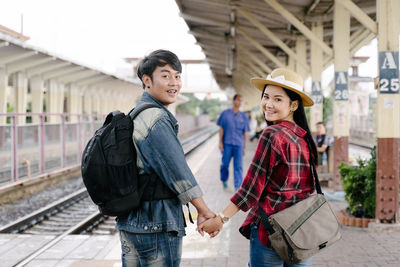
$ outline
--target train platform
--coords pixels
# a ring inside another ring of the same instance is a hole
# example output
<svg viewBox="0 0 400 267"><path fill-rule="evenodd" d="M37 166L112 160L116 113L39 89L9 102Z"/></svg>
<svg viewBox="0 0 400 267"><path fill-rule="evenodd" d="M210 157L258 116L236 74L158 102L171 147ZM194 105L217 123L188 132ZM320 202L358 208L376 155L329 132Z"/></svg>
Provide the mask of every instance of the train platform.
<svg viewBox="0 0 400 267"><path fill-rule="evenodd" d="M312 266L389 266L393 267L400 266L400 232L391 230L383 231L375 231L365 228L346 227L342 226L342 239L332 246L314 257ZM239 227L246 217L246 213L240 212L235 215L218 236L212 239L208 237L201 237L195 230L195 225L189 224L186 230L187 234L183 241L182 267L200 266L211 267L242 267L247 266L249 258L249 241L238 232ZM119 235L69 235L53 246L50 246L24 266L35 267L41 266L46 267L54 266L59 267L69 266L80 267L114 267L121 266L120 253ZM215 135L187 156L188 162L204 193L204 199L211 209L215 211L221 211L228 203L233 192L233 182L230 177L228 189L224 189L219 179L219 166L221 158L221 154L218 149L218 136ZM42 236L3 234L0 238L0 266L13 266L49 241L55 238L55 236ZM325 187L325 194L335 210L342 209L347 205L342 194L331 192ZM244 172L249 165L257 145L255 141L247 145L244 160Z"/></svg>

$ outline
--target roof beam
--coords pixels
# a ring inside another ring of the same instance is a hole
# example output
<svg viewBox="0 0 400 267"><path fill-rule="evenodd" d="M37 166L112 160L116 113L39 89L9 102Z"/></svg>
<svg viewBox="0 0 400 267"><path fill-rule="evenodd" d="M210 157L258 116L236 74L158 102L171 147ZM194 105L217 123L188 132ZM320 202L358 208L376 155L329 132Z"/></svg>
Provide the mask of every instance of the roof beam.
<svg viewBox="0 0 400 267"><path fill-rule="evenodd" d="M45 66L39 66L31 68L28 69L27 72L28 77L43 73L53 70L61 68L73 64L70 62L57 62L59 63L49 64L42 64Z"/></svg>
<svg viewBox="0 0 400 267"><path fill-rule="evenodd" d="M62 83L66 84L81 80L85 78L87 78L99 75L99 74L97 71L91 70L86 69L86 70L79 71L79 72L63 76L63 77L58 80Z"/></svg>
<svg viewBox="0 0 400 267"><path fill-rule="evenodd" d="M223 21L212 19L206 17L202 17L197 15L193 15L188 13L185 13L181 12L180 15L183 19L194 22L207 25L221 26L225 27L229 27L229 24Z"/></svg>
<svg viewBox="0 0 400 267"><path fill-rule="evenodd" d="M47 57L43 58L38 58L20 63L14 63L7 65L7 69L8 73L11 73L19 71L35 66L51 61L55 60L55 58L53 57Z"/></svg>
<svg viewBox="0 0 400 267"><path fill-rule="evenodd" d="M224 36L220 36L215 34L209 33L205 31L194 30L190 30L189 33L196 37L201 38L212 40L219 41L223 41L225 40Z"/></svg>
<svg viewBox="0 0 400 267"><path fill-rule="evenodd" d="M290 48L281 40L270 30L266 27L260 22L252 15L246 10L242 8L238 7L237 10L242 14L252 23L263 33L272 41L278 46L287 54L295 59L299 62L302 62L301 58ZM303 66L309 73L309 66L307 65L303 65Z"/></svg>
<svg viewBox="0 0 400 267"><path fill-rule="evenodd" d="M20 53L18 52L12 55L3 57L0 58L0 65L4 65L18 60L38 54L38 52L36 51L27 51L29 52L24 52Z"/></svg>
<svg viewBox="0 0 400 267"><path fill-rule="evenodd" d="M368 29L375 34L377 34L378 30L377 29L377 23L370 18L363 10L356 5L350 0L335 0L338 2L346 8L356 19Z"/></svg>
<svg viewBox="0 0 400 267"><path fill-rule="evenodd" d="M240 27L239 26L238 30L241 35L242 35L254 46L262 53L279 67L285 67L285 64L284 64L274 55L265 48L258 42L254 39L245 31Z"/></svg>
<svg viewBox="0 0 400 267"><path fill-rule="evenodd" d="M50 79L64 75L79 71L81 71L84 67L75 65L67 68L56 71L54 71L44 74L43 77L44 80Z"/></svg>
<svg viewBox="0 0 400 267"><path fill-rule="evenodd" d="M98 83L108 81L106 80L113 79L109 76L104 75L97 77L98 76L94 77L88 78L81 80L80 81L76 83L76 85L81 86L90 85Z"/></svg>
<svg viewBox="0 0 400 267"><path fill-rule="evenodd" d="M272 72L272 69L267 65L263 62L250 51L242 45L238 43L238 47L239 49L244 51L249 57L261 67L262 67L264 71L268 73Z"/></svg>
<svg viewBox="0 0 400 267"><path fill-rule="evenodd" d="M313 41L328 55L333 55L333 51L332 50L328 45L324 43L322 39L318 38L314 33L291 13L275 0L263 0L267 3L286 19L292 24L302 33L308 38L312 41Z"/></svg>
<svg viewBox="0 0 400 267"><path fill-rule="evenodd" d="M240 62L238 63L247 67L253 71L256 75L257 76L262 77L266 76L264 72L258 68L256 68L254 64L249 64L249 62L245 60L241 57L239 57L238 61Z"/></svg>
<svg viewBox="0 0 400 267"><path fill-rule="evenodd" d="M371 32L369 34L358 43L351 44L350 49L350 55L352 56L361 48L366 45L376 37L376 34L375 34Z"/></svg>

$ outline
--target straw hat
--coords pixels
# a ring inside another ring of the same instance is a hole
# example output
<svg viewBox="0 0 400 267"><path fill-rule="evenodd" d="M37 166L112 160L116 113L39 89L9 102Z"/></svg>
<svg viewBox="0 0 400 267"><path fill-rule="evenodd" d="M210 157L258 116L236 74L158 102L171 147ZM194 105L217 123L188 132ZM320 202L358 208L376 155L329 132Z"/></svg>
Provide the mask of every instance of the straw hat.
<svg viewBox="0 0 400 267"><path fill-rule="evenodd" d="M302 77L299 74L288 69L281 68L277 68L272 71L266 78L252 78L250 81L255 87L261 91L264 89L265 85L275 85L292 91L300 95L302 99L304 106L312 106L314 103L312 99L304 92L303 81Z"/></svg>

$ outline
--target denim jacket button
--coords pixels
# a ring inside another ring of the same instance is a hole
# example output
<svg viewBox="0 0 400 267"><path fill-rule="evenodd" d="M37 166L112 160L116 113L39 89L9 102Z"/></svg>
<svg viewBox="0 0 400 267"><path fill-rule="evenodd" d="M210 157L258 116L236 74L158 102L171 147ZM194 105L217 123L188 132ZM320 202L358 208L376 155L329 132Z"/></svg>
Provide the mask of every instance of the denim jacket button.
<svg viewBox="0 0 400 267"><path fill-rule="evenodd" d="M155 226L154 225L153 230L157 230L158 228L159 227Z"/></svg>
<svg viewBox="0 0 400 267"><path fill-rule="evenodd" d="M148 230L148 226L144 226L144 230L148 231L146 230Z"/></svg>

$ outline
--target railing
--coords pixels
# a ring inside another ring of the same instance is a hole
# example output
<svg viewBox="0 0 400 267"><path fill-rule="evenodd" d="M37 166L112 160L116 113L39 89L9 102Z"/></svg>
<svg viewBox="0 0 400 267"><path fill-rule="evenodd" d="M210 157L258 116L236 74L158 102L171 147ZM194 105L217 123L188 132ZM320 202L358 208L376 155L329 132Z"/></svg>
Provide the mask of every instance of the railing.
<svg viewBox="0 0 400 267"><path fill-rule="evenodd" d="M0 121L7 122L0 125L0 184L8 183L50 172L57 169L70 167L80 163L82 152L87 142L96 129L100 127L103 121L102 116L99 121L96 115L80 114L29 113L0 113ZM33 123L25 123L25 118L31 119Z"/></svg>

